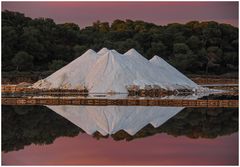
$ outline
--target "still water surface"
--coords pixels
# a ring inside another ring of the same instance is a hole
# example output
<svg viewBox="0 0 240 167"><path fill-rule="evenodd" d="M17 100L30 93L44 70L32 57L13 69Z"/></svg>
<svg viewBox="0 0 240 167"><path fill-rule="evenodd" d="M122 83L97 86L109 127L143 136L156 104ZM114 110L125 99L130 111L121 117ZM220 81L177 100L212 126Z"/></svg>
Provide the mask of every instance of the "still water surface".
<svg viewBox="0 0 240 167"><path fill-rule="evenodd" d="M238 108L191 108L175 107L143 106L2 106L2 164L5 165L238 165Z"/></svg>

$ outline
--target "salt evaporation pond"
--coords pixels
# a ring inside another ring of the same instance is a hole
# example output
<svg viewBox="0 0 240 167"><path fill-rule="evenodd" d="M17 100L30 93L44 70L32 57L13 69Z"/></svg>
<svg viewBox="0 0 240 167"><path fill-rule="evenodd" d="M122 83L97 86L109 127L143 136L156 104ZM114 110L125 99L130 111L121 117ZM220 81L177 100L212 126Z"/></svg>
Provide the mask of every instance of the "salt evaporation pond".
<svg viewBox="0 0 240 167"><path fill-rule="evenodd" d="M238 108L190 108L167 106L122 106L112 105L102 106L80 105L49 105L45 106L35 105L31 106L17 105L2 105L2 165L9 165L238 165ZM144 99L150 97L128 97L128 87L137 86L144 89L150 86L168 90L187 89L197 93L186 96L178 96L172 95L156 98L160 99L178 99L193 100L211 98L209 99L220 98L207 96L211 91L196 84L175 68L158 56L154 56L151 60L147 60L135 50L131 49L122 55L116 51L104 48L97 52L89 50L73 61L46 78L33 84L33 88L44 89L75 89L80 90L86 87L90 93L87 97L69 96L65 97L43 96L33 96L29 97L24 95L19 97L36 99L41 98L58 98L62 100L67 99L85 98L132 99L137 98ZM116 94L109 94L115 92Z"/></svg>

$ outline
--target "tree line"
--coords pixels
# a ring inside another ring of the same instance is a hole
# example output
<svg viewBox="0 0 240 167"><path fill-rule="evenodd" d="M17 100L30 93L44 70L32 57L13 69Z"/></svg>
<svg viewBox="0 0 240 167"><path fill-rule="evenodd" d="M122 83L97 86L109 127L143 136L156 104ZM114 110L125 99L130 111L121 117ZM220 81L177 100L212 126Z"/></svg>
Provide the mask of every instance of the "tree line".
<svg viewBox="0 0 240 167"><path fill-rule="evenodd" d="M56 24L53 19L47 18L38 18L34 19L27 17L22 13L9 11L6 10L2 12L2 71L8 72L13 71L55 71L81 55L89 48L97 51L104 47L117 50L118 52L123 53L132 48L134 48L148 59L151 59L155 54L169 62L183 72L197 74L204 74L208 73L215 74L234 72L238 72L238 28L227 24L222 24L212 21L206 22L192 21L185 24L174 23L162 26L141 21L124 20L116 20L112 23L96 21L90 26L81 29L77 24L72 23Z"/></svg>

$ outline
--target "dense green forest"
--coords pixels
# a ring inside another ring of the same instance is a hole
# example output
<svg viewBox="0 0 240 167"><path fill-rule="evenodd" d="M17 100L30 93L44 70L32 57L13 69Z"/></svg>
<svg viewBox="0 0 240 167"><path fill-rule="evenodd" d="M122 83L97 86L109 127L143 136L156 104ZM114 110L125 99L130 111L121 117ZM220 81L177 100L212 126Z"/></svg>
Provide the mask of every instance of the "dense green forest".
<svg viewBox="0 0 240 167"><path fill-rule="evenodd" d="M98 21L94 22L92 26L81 28L75 23L56 24L53 19L45 18L40 18L32 19L21 13L8 11L2 11L2 71L8 72L11 71L54 71L78 57L88 49L90 48L97 51L103 47L116 50L122 54L133 47L148 59L152 58L154 55L158 55L175 66L184 73L203 74L209 73L214 74L220 74L238 71L238 28L232 26L227 24L220 24L214 21L208 22L204 22L192 21L185 24L174 23L163 26L141 21L123 20L115 20L112 24Z"/></svg>

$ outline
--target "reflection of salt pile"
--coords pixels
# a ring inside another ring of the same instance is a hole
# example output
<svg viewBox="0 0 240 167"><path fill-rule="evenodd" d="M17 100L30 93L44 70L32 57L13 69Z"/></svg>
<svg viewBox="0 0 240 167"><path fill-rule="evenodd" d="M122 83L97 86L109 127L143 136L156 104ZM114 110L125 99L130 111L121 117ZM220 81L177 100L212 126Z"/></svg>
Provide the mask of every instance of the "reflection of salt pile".
<svg viewBox="0 0 240 167"><path fill-rule="evenodd" d="M136 134L137 132L147 125L150 124L155 128L159 127L171 118L184 109L184 107L172 107L150 106L81 106L64 105L60 106L46 106L58 114L62 116L86 132L86 133L91 135L97 132L101 133L103 135L114 134L119 131L123 130L129 134L132 135ZM194 100L200 97L196 96L192 96L191 95L183 98ZM176 95L168 98L171 99L177 99Z"/></svg>
<svg viewBox="0 0 240 167"><path fill-rule="evenodd" d="M80 89L87 88L90 93L107 93L111 92L120 93L128 93L127 87L132 86L136 86L143 89L147 87L156 87L168 90L183 89L188 89L192 90L201 89L200 87L163 60L155 57L150 61L146 59L134 49L131 49L123 55L114 50L110 50L103 48L97 53L90 49L78 58L46 78L37 82L32 86L35 88L44 89L51 89L55 88L59 89Z"/></svg>
<svg viewBox="0 0 240 167"><path fill-rule="evenodd" d="M77 126L84 130L88 134L93 134L94 132L98 132L105 136L109 134L114 134L120 130L125 130L128 134L133 135L135 134L144 127L149 124L151 124L156 128L164 123L183 109L183 107L173 107L143 106L46 106L60 115L67 119Z"/></svg>

